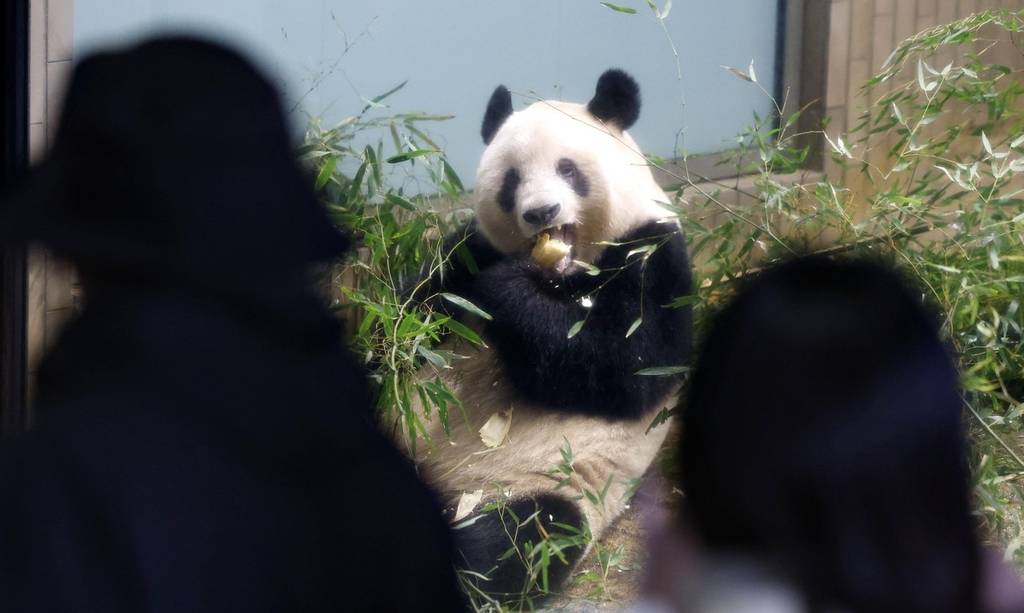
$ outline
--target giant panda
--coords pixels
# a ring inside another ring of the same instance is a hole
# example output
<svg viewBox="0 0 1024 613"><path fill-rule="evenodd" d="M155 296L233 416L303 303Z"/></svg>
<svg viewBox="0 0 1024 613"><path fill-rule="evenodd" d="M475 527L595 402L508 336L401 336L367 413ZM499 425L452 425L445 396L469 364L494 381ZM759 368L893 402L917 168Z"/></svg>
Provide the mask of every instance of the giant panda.
<svg viewBox="0 0 1024 613"><path fill-rule="evenodd" d="M691 292L691 276L684 239L676 217L661 205L670 200L656 182L644 157L626 130L637 120L640 108L639 86L627 73L613 68L600 76L594 96L586 105L545 99L514 113L509 89L497 86L487 104L481 132L485 146L477 172L474 221L451 237L449 267L421 285L421 299L447 293L463 297L490 315L490 320L451 308L480 333L485 347L454 339L446 347L461 357L445 370L428 365L422 376L442 378L461 402L462 410L451 409L447 433L440 419L417 405L429 445L418 445L414 457L423 477L436 488L452 511L472 493L484 493L480 503L454 525L461 565L480 578L478 588L492 595L517 595L528 585L527 565L509 550L563 531L565 526L585 526L596 541L627 505L630 489L648 469L665 437L668 425L649 426L663 408L674 406L678 379L636 375L642 369L688 363L692 328L690 307L668 305ZM563 550L564 559L553 559L548 570L551 589L568 576L589 545L580 545ZM569 253L543 266L533 259L537 241L550 238L569 246ZM481 431L496 415L499 444L492 448L484 443ZM566 464L563 449L573 452L571 475L553 468ZM596 502L580 492L600 493Z"/></svg>

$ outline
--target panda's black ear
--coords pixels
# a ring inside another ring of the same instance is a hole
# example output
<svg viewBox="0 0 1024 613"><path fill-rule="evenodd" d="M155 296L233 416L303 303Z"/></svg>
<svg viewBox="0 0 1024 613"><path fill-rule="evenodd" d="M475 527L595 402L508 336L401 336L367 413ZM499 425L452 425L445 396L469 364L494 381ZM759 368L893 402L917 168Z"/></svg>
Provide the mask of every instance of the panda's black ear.
<svg viewBox="0 0 1024 613"><path fill-rule="evenodd" d="M498 130L507 118L511 115L513 111L510 91L504 85L499 85L492 94L488 102L483 121L481 132L482 137L485 144L489 144Z"/></svg>
<svg viewBox="0 0 1024 613"><path fill-rule="evenodd" d="M619 69L609 69L601 75L597 83L595 94L586 107L592 115L602 121L613 124L623 131L629 128L638 120L641 102L639 88L635 80L627 73Z"/></svg>

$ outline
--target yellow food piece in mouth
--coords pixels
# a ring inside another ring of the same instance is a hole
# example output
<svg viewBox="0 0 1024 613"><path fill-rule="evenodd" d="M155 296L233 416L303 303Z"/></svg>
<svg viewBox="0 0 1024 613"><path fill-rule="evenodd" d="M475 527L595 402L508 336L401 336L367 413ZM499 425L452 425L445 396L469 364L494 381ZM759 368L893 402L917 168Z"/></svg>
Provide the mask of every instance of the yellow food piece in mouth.
<svg viewBox="0 0 1024 613"><path fill-rule="evenodd" d="M552 268L571 252L571 246L559 240L550 238L549 234L544 233L539 236L535 245L530 255L538 265L545 268Z"/></svg>

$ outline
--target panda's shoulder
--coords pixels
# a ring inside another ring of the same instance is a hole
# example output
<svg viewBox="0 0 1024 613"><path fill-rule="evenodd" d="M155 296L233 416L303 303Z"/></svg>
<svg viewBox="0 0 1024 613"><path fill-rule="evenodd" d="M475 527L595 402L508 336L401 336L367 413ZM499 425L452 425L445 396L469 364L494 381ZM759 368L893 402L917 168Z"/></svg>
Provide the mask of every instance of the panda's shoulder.
<svg viewBox="0 0 1024 613"><path fill-rule="evenodd" d="M653 218L639 223L625 233L617 242L622 242L632 240L640 240L658 238L664 237L675 234L682 235L681 229L677 221L672 218Z"/></svg>
<svg viewBox="0 0 1024 613"><path fill-rule="evenodd" d="M653 264L663 263L667 265L687 265L687 257L686 244L681 227L675 219L653 219L643 222L624 233L612 241L612 245L604 252L598 265L599 268L620 264L639 250L652 245L649 261Z"/></svg>

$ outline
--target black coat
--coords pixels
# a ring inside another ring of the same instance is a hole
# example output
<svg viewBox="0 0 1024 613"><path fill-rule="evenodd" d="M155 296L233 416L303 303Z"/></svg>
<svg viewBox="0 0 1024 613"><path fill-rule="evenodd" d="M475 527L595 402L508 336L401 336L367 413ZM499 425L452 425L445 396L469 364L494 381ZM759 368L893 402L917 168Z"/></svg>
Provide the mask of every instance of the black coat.
<svg viewBox="0 0 1024 613"><path fill-rule="evenodd" d="M374 427L363 373L345 352L339 327L307 285L309 265L336 255L342 246L293 163L273 90L242 60L228 51L194 41L166 40L84 61L75 72L57 145L5 227L18 240L37 239L78 264L86 280L86 307L44 361L39 378L36 427L28 435L0 442L0 611L223 612L459 609L460 603L447 529L432 494L419 482L412 467ZM238 123L205 114L235 106L244 110ZM216 147L230 142L239 153L217 158Z"/></svg>
<svg viewBox="0 0 1024 613"><path fill-rule="evenodd" d="M82 611L111 612L409 610L430 604L444 611L459 608L446 531L435 503L403 458L376 432L368 414L363 378L335 341L307 344L266 332L267 320L185 292L165 290L112 296L91 306L66 334L41 373L40 428L0 450L0 610L11 611Z"/></svg>

